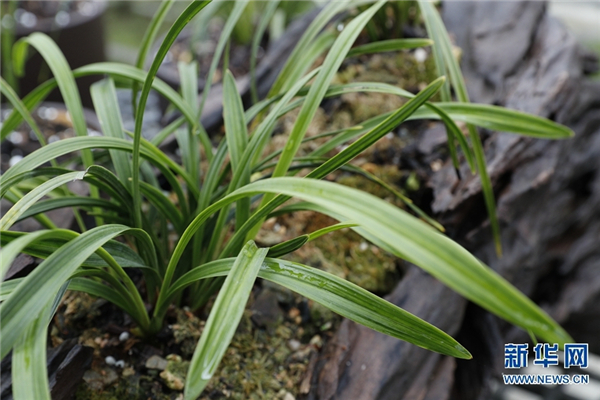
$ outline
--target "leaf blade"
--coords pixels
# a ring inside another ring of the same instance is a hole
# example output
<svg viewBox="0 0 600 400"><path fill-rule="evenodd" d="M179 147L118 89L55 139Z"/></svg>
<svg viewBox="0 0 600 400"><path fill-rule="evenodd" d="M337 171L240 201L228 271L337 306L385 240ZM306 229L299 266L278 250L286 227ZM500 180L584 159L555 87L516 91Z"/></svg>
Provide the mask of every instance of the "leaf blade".
<svg viewBox="0 0 600 400"><path fill-rule="evenodd" d="M241 251L225 281L214 304L199 342L194 352L185 386L184 397L189 400L197 398L213 375L229 344L241 319L247 301L255 280L268 249L258 249L253 242L248 242Z"/></svg>

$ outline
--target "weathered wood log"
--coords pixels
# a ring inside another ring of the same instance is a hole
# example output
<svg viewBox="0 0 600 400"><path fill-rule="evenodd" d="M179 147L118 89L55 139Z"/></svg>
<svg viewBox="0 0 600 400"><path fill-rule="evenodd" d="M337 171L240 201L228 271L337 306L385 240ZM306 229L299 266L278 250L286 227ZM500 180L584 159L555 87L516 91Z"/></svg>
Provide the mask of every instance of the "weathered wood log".
<svg viewBox="0 0 600 400"><path fill-rule="evenodd" d="M589 342L592 350L598 351L600 344L600 323L591 323L590 318L600 319L600 211L600 85L587 80L584 75L598 68L594 58L582 51L573 38L557 21L547 15L545 2L444 2L442 15L462 52L462 66L472 101L500 105L550 118L571 127L576 133L576 138L559 141L538 140L499 132L482 132L489 171L496 194L504 254L500 259L496 257L478 177L470 176L465 164L461 169L463 179L459 181L449 161L435 173L423 162L420 176L428 176L433 202L420 206L432 209L452 237L542 306L580 342ZM474 354L473 361L450 360L373 332L346 320L322 353L312 377L313 389L307 399L485 399L490 397L490 383L503 366L500 357L504 343L528 341L526 334L462 299L427 274L410 271L388 299L452 334ZM418 144L403 153L402 157L414 157L416 147L424 160L431 156L422 152L435 147L430 143Z"/></svg>
<svg viewBox="0 0 600 400"><path fill-rule="evenodd" d="M51 395L53 400L67 400L72 398L82 378L84 373L90 366L92 361L93 348L84 346L77 344L76 338L65 341L58 346L47 351L47 366L49 373L49 384ZM3 400L12 400L12 378L10 372L10 367L12 359L11 354L2 360L2 382L0 388L0 398Z"/></svg>

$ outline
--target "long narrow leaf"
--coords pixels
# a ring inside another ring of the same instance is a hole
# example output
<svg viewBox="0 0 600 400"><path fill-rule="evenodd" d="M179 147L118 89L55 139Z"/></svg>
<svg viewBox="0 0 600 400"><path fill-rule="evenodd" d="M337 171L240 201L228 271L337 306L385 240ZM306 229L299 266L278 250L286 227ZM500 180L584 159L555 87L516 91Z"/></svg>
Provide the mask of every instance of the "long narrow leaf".
<svg viewBox="0 0 600 400"><path fill-rule="evenodd" d="M439 14L431 2L427 0L419 0L419 5L429 33L435 42L434 49L434 54L438 68L446 68L447 71L459 102L468 103L469 98L465 83L458 62L454 56L451 43L449 37L442 20ZM485 158L485 153L478 133L474 126L468 123L467 128L472 142L477 168L480 174L483 194L489 217L497 254L501 257L502 251L499 223L496 212L496 207L492 184L487 169ZM449 95L447 94L442 98L449 101Z"/></svg>
<svg viewBox="0 0 600 400"><path fill-rule="evenodd" d="M284 90L293 85L295 76L291 72L300 61L304 58L307 51L313 41L331 19L350 4L344 2L333 1L327 3L307 28L293 50L269 92L268 97L270 98L283 92Z"/></svg>
<svg viewBox="0 0 600 400"><path fill-rule="evenodd" d="M7 354L28 327L40 314L39 304L46 304L52 300L53 296L63 284L87 258L109 240L128 231L133 232L130 227L119 225L105 225L87 231L63 246L45 260L25 278L22 282L0 306L0 318L1 324L0 329L1 359ZM146 313L142 302L139 318Z"/></svg>
<svg viewBox="0 0 600 400"><path fill-rule="evenodd" d="M14 109L18 112L31 128L42 146L46 145L45 137L41 132L37 124L31 115L29 111L23 103L18 97L14 90L7 84L5 80L0 77L0 91L9 101L13 105ZM0 135L0 139L2 142L5 138L5 136L10 132L6 131L6 134ZM53 166L56 167L55 162Z"/></svg>
<svg viewBox="0 0 600 400"><path fill-rule="evenodd" d="M140 160L141 132L144 112L146 104L155 76L169 49L181 31L193 17L207 5L210 1L201 1L197 2L193 2L187 7L173 24L168 32L155 57L144 82L140 96L138 109L135 118L135 127L133 149L132 157L133 161L132 168L132 190L134 205L135 206L134 215L135 226L140 227L142 222L141 213L141 202L139 186L139 170Z"/></svg>
<svg viewBox="0 0 600 400"><path fill-rule="evenodd" d="M325 306L345 317L377 331L414 344L430 350L460 358L471 358L469 352L451 337L437 328L400 308L352 283L324 271L297 263L274 258L266 258L258 273L258 277L277 283ZM173 293L181 290L197 280L217 277L228 274L234 262L231 257L206 264L192 270L180 278L173 286Z"/></svg>
<svg viewBox="0 0 600 400"><path fill-rule="evenodd" d="M87 136L87 127L79 94L73 74L66 59L54 41L44 33L36 32L18 41L13 48L13 61L15 69L20 76L23 71L28 45L32 45L42 56L52 71L62 95L66 106L73 124L73 128L77 136ZM83 151L82 155L86 168L94 162L90 151Z"/></svg>
<svg viewBox="0 0 600 400"><path fill-rule="evenodd" d="M33 399L40 400L51 400L46 364L46 352L47 328L52 310L52 302L50 302L42 307L42 311L39 316L35 319L25 331L23 335L17 342L13 350L12 359L12 368L11 373L13 380L12 385L14 399L19 400Z"/></svg>
<svg viewBox="0 0 600 400"><path fill-rule="evenodd" d="M187 378L184 394L185 399L192 400L197 398L213 375L233 337L243 313L255 280L268 249L258 249L253 242L248 242L241 251L225 281L214 304L199 342L194 352Z"/></svg>
<svg viewBox="0 0 600 400"><path fill-rule="evenodd" d="M144 34L136 61L135 66L140 69L144 69L144 65L148 53L155 40L159 30L163 22L175 0L163 0L156 12L153 16ZM132 86L132 102L134 115L137 111L137 97L139 85L138 82L134 82Z"/></svg>
<svg viewBox="0 0 600 400"><path fill-rule="evenodd" d="M250 67L250 81L251 79L250 87L253 104L254 103L258 102L258 95L256 71L256 67L258 52L260 45L260 43L269 24L281 0L273 0L268 2L267 2L261 15L259 24L253 37L251 46Z"/></svg>
<svg viewBox="0 0 600 400"><path fill-rule="evenodd" d="M411 49L421 47L429 46L433 44L433 41L429 39L419 39L394 39L378 41L355 47L348 52L348 57L354 57L360 55L396 51L404 49Z"/></svg>
<svg viewBox="0 0 600 400"><path fill-rule="evenodd" d="M470 300L512 323L530 330L548 342L563 343L571 340L568 334L542 310L509 283L474 257L460 246L428 225L405 212L373 196L354 189L328 182L310 179L286 178L272 178L267 180L254 182L241 188L210 207L198 216L189 226L180 239L167 270L166 276L173 270L182 252L194 233L213 212L242 197L264 192L279 193L289 196L295 196L321 206L334 216L343 216L346 220L354 222L384 245L386 250L421 267L454 290ZM170 279L165 276L165 281L170 287Z"/></svg>
<svg viewBox="0 0 600 400"><path fill-rule="evenodd" d="M105 136L125 139L124 130L118 106L116 90L112 79L105 79L92 85L90 91L96 112ZM131 167L130 160L128 154L119 151L109 150L113 164L119 179L125 187L130 187Z"/></svg>
<svg viewBox="0 0 600 400"><path fill-rule="evenodd" d="M58 187L71 181L84 179L85 173L77 171L55 177L40 185L27 194L7 211L0 221L0 231L7 230L16 222L20 215L27 211L32 205L48 193Z"/></svg>
<svg viewBox="0 0 600 400"><path fill-rule="evenodd" d="M241 16L249 1L250 0L239 0L234 3L232 11L229 15L221 33L215 49L209 70L206 79L206 83L204 87L198 113L199 117L202 113L203 109L211 89L213 78L217 67L227 43L230 39L230 37L237 22Z"/></svg>
<svg viewBox="0 0 600 400"><path fill-rule="evenodd" d="M147 72L129 65L111 62L101 62L87 65L76 69L72 71L75 78L93 75L103 75L107 74L116 79L127 80L131 80L135 82L144 82L147 76ZM186 105L182 98L170 86L160 79L155 78L152 83L152 88L168 99L173 106L180 110L189 123L194 124L196 120L195 111ZM22 99L27 109L31 111L37 105L57 86L57 80L53 78L43 83ZM0 136L4 137L18 126L22 120L21 116L15 109L3 123Z"/></svg>

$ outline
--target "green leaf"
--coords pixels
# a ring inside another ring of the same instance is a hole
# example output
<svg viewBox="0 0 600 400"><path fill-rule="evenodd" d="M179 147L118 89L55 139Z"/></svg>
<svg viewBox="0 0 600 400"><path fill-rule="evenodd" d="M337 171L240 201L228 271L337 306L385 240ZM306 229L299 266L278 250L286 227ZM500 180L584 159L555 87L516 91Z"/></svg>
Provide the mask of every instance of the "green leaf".
<svg viewBox="0 0 600 400"><path fill-rule="evenodd" d="M240 161L248 142L248 133L245 121L243 106L240 94L237 89L235 79L229 70L227 70L224 77L223 88L223 113L225 128L225 132L227 140L232 168L234 174L238 168L245 168L245 166L240 165Z"/></svg>
<svg viewBox="0 0 600 400"><path fill-rule="evenodd" d="M238 256L216 299L199 342L194 352L187 378L184 394L184 398L191 400L197 398L213 375L233 337L243 313L256 277L263 261L269 249L258 249L252 240L244 247Z"/></svg>
<svg viewBox="0 0 600 400"><path fill-rule="evenodd" d="M512 323L532 331L538 336L549 342L564 343L570 340L569 335L541 309L504 279L476 259L463 248L428 225L383 201L365 193L328 182L289 178L281 178L255 182L231 194L230 201L240 195L248 195L260 192L270 191L298 197L321 206L335 214L344 216L347 220L357 223L367 232L395 251L395 255L418 265L463 296Z"/></svg>
<svg viewBox="0 0 600 400"><path fill-rule="evenodd" d="M40 314L30 325L25 331L23 335L17 342L14 347L12 357L12 368L11 373L13 380L12 384L13 395L16 400L25 400L29 399L44 400L51 400L46 364L47 329L49 320L52 314L52 302L48 302Z"/></svg>
<svg viewBox="0 0 600 400"><path fill-rule="evenodd" d="M140 69L144 69L144 65L148 53L155 40L159 30L170 9L174 2L174 0L163 0L161 3L149 24L144 34L136 61L135 66ZM132 102L134 114L137 112L137 104L138 82L134 82L132 86Z"/></svg>
<svg viewBox="0 0 600 400"><path fill-rule="evenodd" d="M127 80L131 80L135 82L144 82L147 76L146 72L140 69L124 64L109 62L101 62L87 65L76 69L72 72L75 78L93 75L103 75L107 74L116 79ZM190 124L196 123L196 118L195 111L186 104L176 91L163 81L157 78L152 81L152 88L165 97L174 106L180 111ZM43 83L22 99L24 104L28 110L31 110L45 98L57 85L56 79L53 78ZM22 120L20 115L15 109L3 123L0 136L4 137L18 126Z"/></svg>
<svg viewBox="0 0 600 400"><path fill-rule="evenodd" d="M28 193L9 209L0 220L0 231L7 230L16 222L20 215L27 211L32 205L48 193L58 187L71 181L80 180L85 176L86 172L77 171L77 172L68 173L55 177L40 185Z"/></svg>
<svg viewBox="0 0 600 400"><path fill-rule="evenodd" d="M194 131L194 126L189 126L187 131L182 130L175 132L179 147L182 151L182 159L185 168L195 182L199 182L200 176L200 150L197 136ZM188 63L179 62L178 67L181 84L181 91L185 102L195 111L198 107L198 66L196 62ZM209 144L208 149L212 152L212 146L209 139Z"/></svg>
<svg viewBox="0 0 600 400"><path fill-rule="evenodd" d="M52 159L71 152L82 149L99 149L101 148L123 150L122 151L132 152L133 146L131 142L127 140L107 137L75 137L52 143L30 154L3 174L0 178L0 185L3 191L5 182L12 182L16 179L18 175L25 173L47 162ZM181 205L185 208L185 199L181 190L181 186L171 170L174 171L185 180L188 189L193 195L198 196L198 186L194 184L189 176L181 167L153 145L142 139L143 146L141 150L141 155L159 169L168 181L177 195Z"/></svg>
<svg viewBox="0 0 600 400"><path fill-rule="evenodd" d="M329 308L340 315L380 332L430 350L460 358L471 358L469 352L451 337L432 325L352 283L321 270L281 259L266 258L258 273L258 277L268 280L286 287ZM217 277L228 274L234 261L231 257L211 262L193 269L174 283L171 294L179 291L197 280Z"/></svg>
<svg viewBox="0 0 600 400"><path fill-rule="evenodd" d="M369 54L396 51L404 49L411 49L433 45L433 41L429 39L424 39L418 38L416 39L394 39L377 41L352 48L348 53L347 57L353 57L365 54Z"/></svg>
<svg viewBox="0 0 600 400"><path fill-rule="evenodd" d="M152 82L169 49L181 31L193 17L207 5L210 1L199 1L197 2L192 2L182 13L173 24L164 39L155 57L144 82L140 96L138 109L135 117L135 126L132 159L133 160L132 167L132 193L134 204L134 219L136 227L141 227L142 223L141 210L141 201L139 185L139 172L142 122L146 104L152 86Z"/></svg>
<svg viewBox="0 0 600 400"><path fill-rule="evenodd" d="M30 233L22 237L16 239L7 244L5 243L6 237L11 232L2 232L2 249L0 249L0 253L3 257L0 257L0 282L3 281L6 274L15 258L28 246L35 241L44 239L45 238L58 237L62 234L61 230L41 230L39 231ZM68 233L68 239L73 237ZM4 286L5 282L2 283Z"/></svg>
<svg viewBox="0 0 600 400"><path fill-rule="evenodd" d="M268 256L273 258L282 256L290 253L300 248L309 241L309 235L302 235L270 247L269 251L267 255Z"/></svg>
<svg viewBox="0 0 600 400"><path fill-rule="evenodd" d="M267 27L275 12L281 0L273 0L266 3L260 17L260 21L252 40L250 62L250 76L251 82L250 87L253 104L254 103L258 102L258 92L256 78L256 66L259 47Z"/></svg>
<svg viewBox="0 0 600 400"><path fill-rule="evenodd" d="M21 74L24 66L28 45L33 46L41 55L54 75L61 93L64 102L67 109L76 135L83 137L87 137L88 133L86 120L83 112L83 108L73 74L66 59L56 43L46 34L39 32L34 32L28 36L19 40L15 45L13 49L13 62L17 71ZM92 165L94 160L91 151L86 149L81 151L84 168ZM96 187L89 187L91 197L95 198L99 197ZM96 217L96 224L99 225L103 224L102 218Z"/></svg>
<svg viewBox="0 0 600 400"><path fill-rule="evenodd" d="M0 77L0 92L8 99L15 109L22 117L32 129L36 136L38 140L42 146L46 145L45 137L41 132L37 124L29 112L29 111L12 88L7 84L5 80ZM0 136L0 141L4 140L10 131L4 131Z"/></svg>
<svg viewBox="0 0 600 400"><path fill-rule="evenodd" d="M8 269L11 261L20 252L26 253L38 258L46 259L68 241L78 236L77 233L69 230L53 229L28 233L9 231L2 231L0 237L2 245L7 247L2 249L2 253L6 260L2 260L2 267ZM137 268L156 271L156 266L149 267L132 248L125 244L117 241L111 240L104 244L103 248L107 251L120 266L124 268ZM81 266L101 268L110 266L98 254L92 254L89 258L85 260ZM16 253L12 250L8 250L12 243L18 240L22 241ZM37 233L42 232L44 237L36 238Z"/></svg>
<svg viewBox="0 0 600 400"><path fill-rule="evenodd" d="M219 63L225 47L231 36L233 30L237 22L241 16L249 1L250 0L239 0L235 2L233 7L222 30L214 52L209 71L205 80L206 83L204 87L198 113L198 118L202 113L203 109L209 94L216 69Z"/></svg>
<svg viewBox="0 0 600 400"><path fill-rule="evenodd" d="M448 72L452 86L459 102L468 103L469 98L465 83L458 62L454 56L450 39L442 20L439 14L431 2L427 0L419 0L419 5L429 34L435 42L433 47L436 64L439 72L443 70ZM485 202L489 217L497 254L500 257L502 253L499 223L496 212L496 207L492 184L487 169L485 159L485 153L478 133L474 126L468 123L467 128L471 139L477 167L481 177L481 184ZM449 87L445 86L442 98L445 101L450 101Z"/></svg>
<svg viewBox="0 0 600 400"><path fill-rule="evenodd" d="M295 46L278 76L276 80L272 86L268 95L269 98L282 93L296 82L297 76L293 72L297 65L301 63L306 56L313 41L334 16L350 5L349 3L333 1L326 4L321 11L304 32L302 36Z"/></svg>
<svg viewBox="0 0 600 400"><path fill-rule="evenodd" d="M64 208L71 208L75 207L84 208L90 208L95 207L113 211L120 211L121 209L118 204L102 199L98 199L87 197L62 197L58 198L41 201L33 205L16 220L17 222L36 215L57 209Z"/></svg>
<svg viewBox="0 0 600 400"><path fill-rule="evenodd" d="M131 305L128 298L124 296L118 291L102 283L86 278L78 277L71 279L67 289L83 292L102 299L109 301L128 313L134 314L135 310Z"/></svg>
<svg viewBox="0 0 600 400"><path fill-rule="evenodd" d="M442 110L455 120L464 122L495 131L516 133L521 135L545 139L566 139L574 136L574 132L570 128L547 119L530 114L497 106L471 103L461 103L453 102L451 103L434 103L436 107ZM425 118L438 119L439 117L431 109L421 108L410 118Z"/></svg>
<svg viewBox="0 0 600 400"><path fill-rule="evenodd" d="M322 100L333 77L342 63L346 54L360 33L362 29L372 17L375 13L385 2L379 1L368 9L352 20L344 29L333 45L322 65L314 83L311 87L296 121L287 141L278 163L273 173L273 177L284 176L292 160L298 149L312 119ZM262 205L270 200L270 196L265 196Z"/></svg>
<svg viewBox="0 0 600 400"><path fill-rule="evenodd" d="M13 51L13 61L16 71L22 75L28 45L32 45L42 56L52 71L57 83L73 124L73 128L77 136L87 136L87 127L79 94L73 74L66 59L54 41L44 33L36 32L18 41L15 45ZM93 161L91 152L83 152L84 165L87 167L91 165Z"/></svg>
<svg viewBox="0 0 600 400"><path fill-rule="evenodd" d="M309 173L306 177L321 179L347 163L393 129L401 122L407 118L417 109L439 90L445 79L444 77L440 77L425 88L421 92L359 139L327 161ZM262 206L252 216L235 234L224 249L223 254L230 255L231 248L235 248L244 235L250 232L248 236L253 237L263 218L277 207L283 204L288 199L281 196ZM274 197L265 195L263 198L263 204L265 199ZM254 232L250 229L254 226Z"/></svg>
<svg viewBox="0 0 600 400"><path fill-rule="evenodd" d="M90 88L91 97L94 103L95 110L105 136L125 139L124 130L118 105L118 101L116 91L113 80L109 78L95 83ZM129 155L120 151L113 150L109 150L115 170L119 179L127 189L132 183L128 180L131 176L131 165Z"/></svg>
<svg viewBox="0 0 600 400"><path fill-rule="evenodd" d="M243 106L241 97L237 89L235 79L229 70L227 70L224 77L223 88L223 112L225 131L233 174L237 174L242 179L236 184L243 185L250 181L250 165L241 162L245 150L248 146L248 131L245 122ZM250 204L249 200L245 199L238 202L236 208L236 226L241 226L247 219L250 213Z"/></svg>
<svg viewBox="0 0 600 400"><path fill-rule="evenodd" d="M460 294L491 312L512 323L532 331L538 336L549 342L564 343L571 340L568 334L540 308L503 278L483 264L463 248L428 225L407 213L369 194L333 183L303 178L273 178L254 182L234 192L208 208L195 219L181 237L175 249L165 277L165 283L170 285L169 269L174 269L182 252L193 234L214 211L242 197L267 192L298 197L322 207L334 218L341 216L346 220L357 224L377 242L393 254L419 266ZM162 307L159 299L158 308Z"/></svg>
<svg viewBox="0 0 600 400"><path fill-rule="evenodd" d="M51 255L32 271L0 306L0 344L1 358L5 357L32 322L39 316L44 305L52 301L54 295L84 261L110 239L128 232L135 233L131 228L121 225L105 225L90 230L70 241ZM147 315L143 304L135 287L128 287L136 293L131 293L132 296L137 294L138 303L137 307L138 313L131 315L141 324L143 329L147 323ZM121 278L127 278L126 274L122 271ZM102 253L104 258L107 253Z"/></svg>

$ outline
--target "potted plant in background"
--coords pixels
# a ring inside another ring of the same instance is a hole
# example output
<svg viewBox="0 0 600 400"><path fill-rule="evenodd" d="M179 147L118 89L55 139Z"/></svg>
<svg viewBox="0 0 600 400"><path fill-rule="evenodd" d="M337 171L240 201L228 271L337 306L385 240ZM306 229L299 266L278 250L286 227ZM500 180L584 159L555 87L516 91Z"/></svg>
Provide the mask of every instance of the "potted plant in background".
<svg viewBox="0 0 600 400"><path fill-rule="evenodd" d="M106 0L73 0L39 1L11 0L2 2L1 10L2 32L2 75L15 90L22 95L27 94L43 81L49 78L50 72L40 56L35 53L26 64L26 73L27 79L16 79L12 71L10 51L14 42L34 32L44 32L54 39L72 67L75 68L92 63L105 61L103 27L102 18L107 6ZM91 99L89 95L89 87L95 80L90 77L78 81L83 103L87 107L91 106ZM54 92L47 99L57 101L61 100L59 92Z"/></svg>

